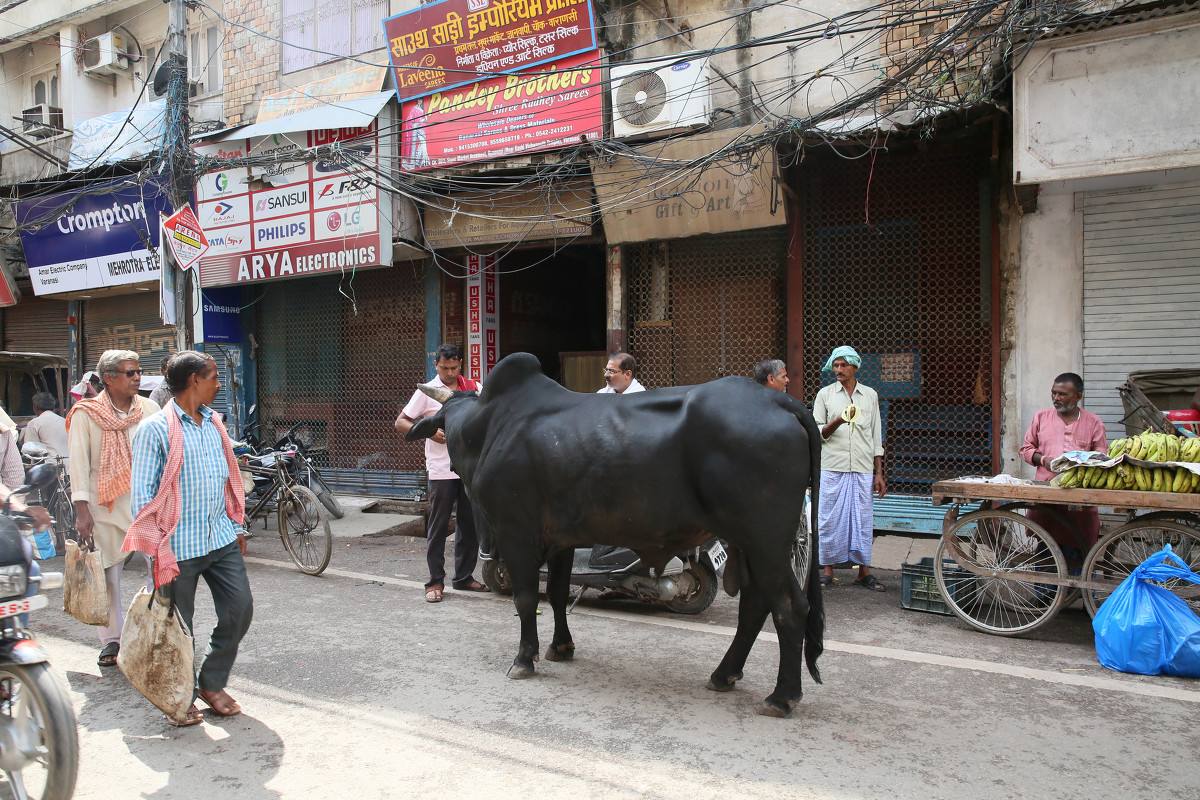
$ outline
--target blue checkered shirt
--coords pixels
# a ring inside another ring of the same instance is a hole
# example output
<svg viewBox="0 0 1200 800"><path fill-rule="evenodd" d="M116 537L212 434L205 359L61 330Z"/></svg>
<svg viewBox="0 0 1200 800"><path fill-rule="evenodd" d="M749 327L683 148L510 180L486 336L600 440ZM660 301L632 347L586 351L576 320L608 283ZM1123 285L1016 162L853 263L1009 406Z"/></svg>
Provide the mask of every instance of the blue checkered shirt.
<svg viewBox="0 0 1200 800"><path fill-rule="evenodd" d="M175 403L168 403L167 407L143 421L135 433L132 444L131 507L134 516L157 495L168 452L168 414L177 413L181 419L184 437L184 459L180 474L181 518L171 540L172 550L179 561L203 556L235 541L240 528L226 513L224 493L229 474L220 433L212 420L213 410L201 406L202 423L198 424Z"/></svg>

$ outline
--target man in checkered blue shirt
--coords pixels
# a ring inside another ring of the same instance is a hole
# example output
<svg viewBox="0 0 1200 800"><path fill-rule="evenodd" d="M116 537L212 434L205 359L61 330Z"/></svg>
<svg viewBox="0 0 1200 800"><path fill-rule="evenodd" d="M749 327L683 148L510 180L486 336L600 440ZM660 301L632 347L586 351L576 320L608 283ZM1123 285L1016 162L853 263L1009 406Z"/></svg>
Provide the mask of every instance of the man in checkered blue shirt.
<svg viewBox="0 0 1200 800"><path fill-rule="evenodd" d="M179 474L180 520L169 541L179 565L179 574L172 585L174 601L190 631L198 582L202 576L212 592L218 622L197 673L197 695L219 716L236 716L242 709L225 690L240 642L252 623L252 597L243 559L246 545L243 528L228 515L225 490L230 478L222 432L214 422L211 405L220 387L216 364L210 355L187 350L172 356L165 375L174 400L142 423L133 440L132 510L135 517L160 492L160 483L169 455L169 416L178 414L183 430L183 463ZM194 705L185 724L198 724L203 719Z"/></svg>

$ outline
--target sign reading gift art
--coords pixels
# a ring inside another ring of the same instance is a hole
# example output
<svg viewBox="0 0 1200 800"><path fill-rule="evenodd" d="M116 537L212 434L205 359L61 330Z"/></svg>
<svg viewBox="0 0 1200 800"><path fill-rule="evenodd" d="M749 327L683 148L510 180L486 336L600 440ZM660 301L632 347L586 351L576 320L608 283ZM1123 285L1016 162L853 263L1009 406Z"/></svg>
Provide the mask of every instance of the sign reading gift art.
<svg viewBox="0 0 1200 800"><path fill-rule="evenodd" d="M603 130L603 85L599 51L593 49L547 66L483 80L452 90L440 91L402 105L402 170L414 171L560 148L601 137Z"/></svg>
<svg viewBox="0 0 1200 800"><path fill-rule="evenodd" d="M483 381L498 361L498 287L497 260L493 255L479 256L474 255L467 258L468 275L466 279L467 301L467 377L477 381Z"/></svg>
<svg viewBox="0 0 1200 800"><path fill-rule="evenodd" d="M402 102L475 82L481 76L513 72L596 49L596 40L590 0L438 0L383 20L398 98Z"/></svg>

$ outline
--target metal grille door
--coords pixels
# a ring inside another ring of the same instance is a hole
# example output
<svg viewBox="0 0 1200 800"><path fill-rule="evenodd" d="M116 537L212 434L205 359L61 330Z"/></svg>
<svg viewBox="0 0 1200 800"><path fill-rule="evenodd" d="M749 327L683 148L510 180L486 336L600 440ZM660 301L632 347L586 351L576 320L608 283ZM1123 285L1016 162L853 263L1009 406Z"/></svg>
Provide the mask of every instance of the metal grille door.
<svg viewBox="0 0 1200 800"><path fill-rule="evenodd" d="M785 358L786 319L784 309L784 289L786 228L781 227L731 235L707 236L629 246L629 348L638 361L638 379L649 388L695 384L732 374L749 376L755 363L765 358Z"/></svg>
<svg viewBox="0 0 1200 800"><path fill-rule="evenodd" d="M963 475L991 473L992 438L989 244L981 235L981 172L987 156L973 158L970 147L942 145L929 152L885 153L856 160L833 159L801 167L805 224L804 295L804 384L807 403L834 378L820 369L834 347L845 344L855 347L865 359L858 378L880 393L889 492L928 495L932 481Z"/></svg>
<svg viewBox="0 0 1200 800"><path fill-rule="evenodd" d="M296 422L306 422L318 447L326 447L328 454L317 459L318 465L339 470L424 470L423 445L403 442L393 429L394 420L418 384L430 379L425 373L423 268L418 265L401 265L390 269L360 273L352 281L334 276L292 280L267 287L257 315L258 418L264 427L264 441L272 441Z"/></svg>

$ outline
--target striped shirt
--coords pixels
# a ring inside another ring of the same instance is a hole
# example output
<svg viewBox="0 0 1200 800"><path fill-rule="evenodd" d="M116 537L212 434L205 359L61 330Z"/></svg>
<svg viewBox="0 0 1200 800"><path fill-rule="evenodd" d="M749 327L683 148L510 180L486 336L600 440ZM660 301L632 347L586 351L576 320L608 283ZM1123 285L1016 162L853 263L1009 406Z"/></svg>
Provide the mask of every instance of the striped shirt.
<svg viewBox="0 0 1200 800"><path fill-rule="evenodd" d="M181 561L202 556L235 542L240 528L226 513L225 489L229 474L221 436L212 420L213 410L201 405L202 422L198 424L176 404L171 403L165 409L145 419L137 429L132 444L131 510L134 516L157 495L168 452L168 413L178 413L182 423L185 453L180 475L181 515L179 524L171 538L171 546L177 560Z"/></svg>

